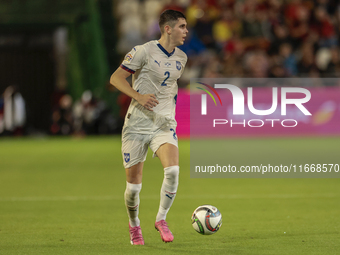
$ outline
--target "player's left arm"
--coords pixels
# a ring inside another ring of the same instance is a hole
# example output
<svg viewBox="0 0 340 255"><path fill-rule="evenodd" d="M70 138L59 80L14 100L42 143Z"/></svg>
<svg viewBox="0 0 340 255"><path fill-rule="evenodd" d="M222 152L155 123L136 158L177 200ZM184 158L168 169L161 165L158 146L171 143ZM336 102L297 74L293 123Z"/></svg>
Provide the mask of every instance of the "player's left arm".
<svg viewBox="0 0 340 255"><path fill-rule="evenodd" d="M184 58L183 64L182 62L183 66L180 74L181 77L183 73L188 59L186 54L184 52L185 57Z"/></svg>

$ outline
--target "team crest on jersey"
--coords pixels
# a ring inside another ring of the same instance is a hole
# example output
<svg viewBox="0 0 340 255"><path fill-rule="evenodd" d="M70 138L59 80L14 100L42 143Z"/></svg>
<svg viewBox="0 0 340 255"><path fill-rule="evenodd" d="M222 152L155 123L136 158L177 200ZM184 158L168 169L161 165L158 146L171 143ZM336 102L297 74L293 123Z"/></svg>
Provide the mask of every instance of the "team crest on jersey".
<svg viewBox="0 0 340 255"><path fill-rule="evenodd" d="M127 164L130 160L130 153L124 153L124 159Z"/></svg>
<svg viewBox="0 0 340 255"><path fill-rule="evenodd" d="M176 66L177 70L181 70L181 63L178 61L176 61Z"/></svg>

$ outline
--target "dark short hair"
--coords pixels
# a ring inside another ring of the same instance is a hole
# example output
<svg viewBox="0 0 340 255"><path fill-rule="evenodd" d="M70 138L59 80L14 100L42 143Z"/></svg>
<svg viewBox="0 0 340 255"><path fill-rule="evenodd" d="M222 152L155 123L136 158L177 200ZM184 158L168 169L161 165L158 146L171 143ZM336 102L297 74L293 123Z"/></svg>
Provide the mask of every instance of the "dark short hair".
<svg viewBox="0 0 340 255"><path fill-rule="evenodd" d="M160 15L159 22L159 26L161 30L162 34L164 31L164 27L165 25L169 25L172 27L176 24L179 18L181 18L186 19L185 15L182 13L178 11L174 10L166 10Z"/></svg>

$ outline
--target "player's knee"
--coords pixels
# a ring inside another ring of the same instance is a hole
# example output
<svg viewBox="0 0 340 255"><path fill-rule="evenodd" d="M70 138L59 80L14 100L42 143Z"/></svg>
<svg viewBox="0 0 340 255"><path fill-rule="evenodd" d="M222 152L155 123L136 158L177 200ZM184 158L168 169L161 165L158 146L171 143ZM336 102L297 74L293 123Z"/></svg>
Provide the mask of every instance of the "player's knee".
<svg viewBox="0 0 340 255"><path fill-rule="evenodd" d="M127 199L132 199L138 196L141 190L142 186L141 182L140 184L135 184L129 183L127 182L125 193L125 197L129 198Z"/></svg>
<svg viewBox="0 0 340 255"><path fill-rule="evenodd" d="M176 186L178 185L179 173L179 166L172 166L164 168L164 174L167 184L172 186Z"/></svg>

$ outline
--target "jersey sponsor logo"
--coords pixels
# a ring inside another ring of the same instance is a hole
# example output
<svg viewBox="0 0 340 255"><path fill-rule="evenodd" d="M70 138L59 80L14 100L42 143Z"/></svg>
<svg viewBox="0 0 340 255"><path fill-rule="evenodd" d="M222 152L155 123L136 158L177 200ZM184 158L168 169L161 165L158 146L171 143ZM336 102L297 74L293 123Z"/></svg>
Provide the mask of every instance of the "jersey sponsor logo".
<svg viewBox="0 0 340 255"><path fill-rule="evenodd" d="M130 160L130 153L124 153L124 159L127 164Z"/></svg>
<svg viewBox="0 0 340 255"><path fill-rule="evenodd" d="M126 55L124 61L125 59L125 61L130 63L133 57L130 53Z"/></svg>
<svg viewBox="0 0 340 255"><path fill-rule="evenodd" d="M182 65L181 67L181 63L178 61L176 61L176 66L177 70L179 70L180 72Z"/></svg>
<svg viewBox="0 0 340 255"><path fill-rule="evenodd" d="M171 63L167 62L165 64L166 67L170 67L171 65Z"/></svg>
<svg viewBox="0 0 340 255"><path fill-rule="evenodd" d="M161 61L159 62L158 63L156 59L155 62L156 63L157 63L160 68L160 65Z"/></svg>

